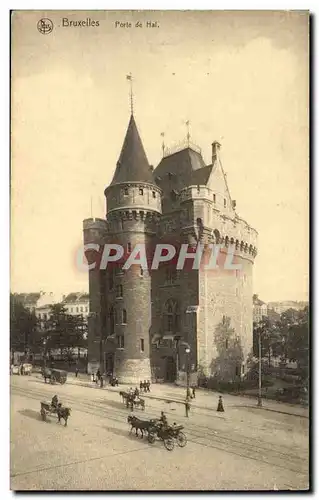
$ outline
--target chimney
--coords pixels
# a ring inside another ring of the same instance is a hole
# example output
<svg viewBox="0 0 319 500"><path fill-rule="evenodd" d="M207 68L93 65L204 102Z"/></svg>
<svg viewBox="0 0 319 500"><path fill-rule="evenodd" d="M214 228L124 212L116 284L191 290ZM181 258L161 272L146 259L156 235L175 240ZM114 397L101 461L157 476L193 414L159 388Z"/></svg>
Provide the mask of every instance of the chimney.
<svg viewBox="0 0 319 500"><path fill-rule="evenodd" d="M219 156L219 152L221 147L221 145L218 141L214 141L212 144L212 163L214 163L218 157Z"/></svg>

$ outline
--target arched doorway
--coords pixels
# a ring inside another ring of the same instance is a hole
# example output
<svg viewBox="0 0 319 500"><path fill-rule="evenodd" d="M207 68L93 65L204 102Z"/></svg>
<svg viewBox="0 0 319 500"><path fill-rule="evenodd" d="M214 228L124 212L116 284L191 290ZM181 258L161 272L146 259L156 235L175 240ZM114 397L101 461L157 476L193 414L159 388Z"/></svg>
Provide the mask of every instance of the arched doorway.
<svg viewBox="0 0 319 500"><path fill-rule="evenodd" d="M175 382L177 376L176 367L176 363L175 359L171 356L167 356L169 357L166 357L166 374L165 372L166 377L165 377L167 382Z"/></svg>

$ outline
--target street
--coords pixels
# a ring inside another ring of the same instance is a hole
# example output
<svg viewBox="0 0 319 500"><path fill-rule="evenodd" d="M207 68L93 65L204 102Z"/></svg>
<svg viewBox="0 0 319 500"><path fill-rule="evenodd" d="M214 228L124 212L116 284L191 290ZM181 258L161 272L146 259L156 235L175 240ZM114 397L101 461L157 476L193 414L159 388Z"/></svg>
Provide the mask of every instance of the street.
<svg viewBox="0 0 319 500"><path fill-rule="evenodd" d="M218 394L198 391L189 418L185 418L185 411L183 405L170 401L180 399L186 390L172 386L152 386L150 396L145 395L146 408L145 413L138 409L133 414L146 419L159 416L162 409L166 412L170 423L175 421L184 425L188 443L184 449L176 446L171 453L165 449L162 442L148 443L147 438L142 439L129 434L127 416L131 413L123 404L119 394L123 387L101 389L88 381L84 383L70 375L65 385L46 385L40 375L24 376L12 375L11 380L11 489L16 490L279 490L304 490L308 488L308 420L306 410L300 409L294 416L287 411L275 411L276 402L268 409L258 409L245 398L224 395L225 413L216 413ZM41 420L39 411L41 400L51 400L55 393L66 406L73 408L67 427L57 423L56 415L48 416L46 423Z"/></svg>

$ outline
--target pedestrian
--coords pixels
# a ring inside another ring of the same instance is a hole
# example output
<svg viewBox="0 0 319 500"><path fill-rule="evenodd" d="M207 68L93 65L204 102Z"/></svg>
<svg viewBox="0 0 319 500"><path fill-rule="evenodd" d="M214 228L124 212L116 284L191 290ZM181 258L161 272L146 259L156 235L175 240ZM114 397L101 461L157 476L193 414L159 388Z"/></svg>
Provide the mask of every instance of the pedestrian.
<svg viewBox="0 0 319 500"><path fill-rule="evenodd" d="M188 419L189 413L191 406L188 399L187 398L184 404L185 404L185 414Z"/></svg>
<svg viewBox="0 0 319 500"><path fill-rule="evenodd" d="M150 392L150 382L148 379L147 384L147 392Z"/></svg>
<svg viewBox="0 0 319 500"><path fill-rule="evenodd" d="M147 392L147 383L145 379L143 383L144 392Z"/></svg>
<svg viewBox="0 0 319 500"><path fill-rule="evenodd" d="M140 391L142 392L143 387L143 383L141 380L140 382Z"/></svg>
<svg viewBox="0 0 319 500"><path fill-rule="evenodd" d="M79 371L78 367L76 367L75 372L76 379L78 377L78 373Z"/></svg>
<svg viewBox="0 0 319 500"><path fill-rule="evenodd" d="M194 400L196 395L195 394L195 386L193 386L192 389L192 397Z"/></svg>
<svg viewBox="0 0 319 500"><path fill-rule="evenodd" d="M222 396L219 396L217 411L220 412L224 412L225 410L224 411Z"/></svg>
<svg viewBox="0 0 319 500"><path fill-rule="evenodd" d="M96 375L96 383L98 383L100 381L101 375L100 369L98 369Z"/></svg>

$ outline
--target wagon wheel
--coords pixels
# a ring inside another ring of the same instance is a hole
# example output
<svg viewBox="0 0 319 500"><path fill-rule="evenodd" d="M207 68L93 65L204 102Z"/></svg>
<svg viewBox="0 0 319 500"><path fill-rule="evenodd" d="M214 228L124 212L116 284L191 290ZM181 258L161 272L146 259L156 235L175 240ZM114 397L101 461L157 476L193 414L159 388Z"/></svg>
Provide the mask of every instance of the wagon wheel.
<svg viewBox="0 0 319 500"><path fill-rule="evenodd" d="M66 379L66 378L62 378L61 381L62 386L64 383L65 385Z"/></svg>
<svg viewBox="0 0 319 500"><path fill-rule="evenodd" d="M172 451L174 448L174 442L172 438L167 438L162 441L164 441L164 445L165 447L168 451Z"/></svg>
<svg viewBox="0 0 319 500"><path fill-rule="evenodd" d="M40 413L43 421L46 421L46 413L44 409L42 408L41 407Z"/></svg>
<svg viewBox="0 0 319 500"><path fill-rule="evenodd" d="M184 433L183 432L179 432L176 438L177 439L177 443L179 447L185 447L187 443L187 439Z"/></svg>
<svg viewBox="0 0 319 500"><path fill-rule="evenodd" d="M156 438L155 434L153 433L149 433L148 436L148 442L152 444L155 442Z"/></svg>

